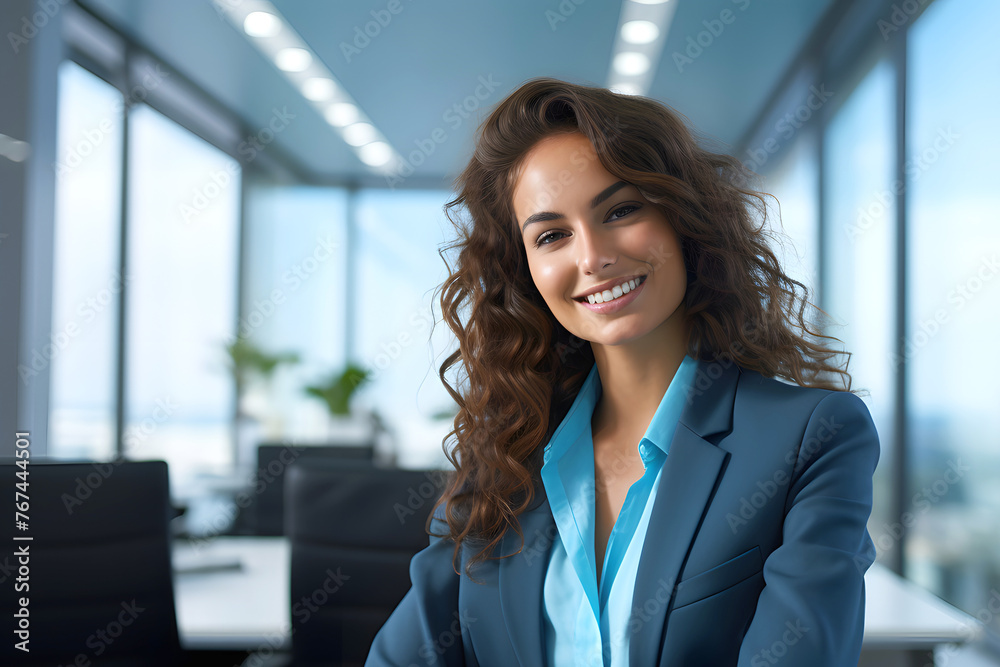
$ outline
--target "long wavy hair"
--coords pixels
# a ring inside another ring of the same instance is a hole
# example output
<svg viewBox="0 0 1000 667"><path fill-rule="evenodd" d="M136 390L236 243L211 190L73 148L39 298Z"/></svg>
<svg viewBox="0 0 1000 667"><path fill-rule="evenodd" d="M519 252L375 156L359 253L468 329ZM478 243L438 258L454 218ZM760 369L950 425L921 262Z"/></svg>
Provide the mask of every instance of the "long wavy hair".
<svg viewBox="0 0 1000 667"><path fill-rule="evenodd" d="M580 132L590 140L605 170L635 187L675 225L687 274L684 308L690 334L688 354L693 358L725 361L800 385L850 391L851 376L830 361L842 353L824 345L824 339L837 340L808 327L806 307L825 314L808 301L808 288L784 273L768 243L778 237L766 227L766 196L750 187L757 177L734 157L702 148L680 114L655 100L544 78L528 81L498 104L478 130L473 156L456 181L457 197L445 205L445 212L456 231L456 240L439 250L450 273L439 289L442 319L457 337L458 348L441 363L439 377L460 408L442 446L455 469L434 509L445 503L446 534L430 532L434 513L427 521L427 531L454 541L454 570L463 542L475 546L465 571L490 558L511 527L524 542L517 516L532 505L544 446L576 396L595 359L589 343L568 332L554 317L532 281L512 204L517 175L527 153L542 139L557 133ZM460 372L454 386L445 375L454 367ZM832 381L838 375L846 389Z"/></svg>

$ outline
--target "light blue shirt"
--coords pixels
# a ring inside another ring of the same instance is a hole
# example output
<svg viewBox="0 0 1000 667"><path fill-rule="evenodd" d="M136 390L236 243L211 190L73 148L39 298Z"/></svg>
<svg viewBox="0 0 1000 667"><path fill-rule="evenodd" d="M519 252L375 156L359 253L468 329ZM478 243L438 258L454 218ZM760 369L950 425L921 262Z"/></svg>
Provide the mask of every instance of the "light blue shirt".
<svg viewBox="0 0 1000 667"><path fill-rule="evenodd" d="M627 667L633 594L639 559L663 465L698 364L686 354L637 447L646 472L629 489L616 522L611 531L603 563L600 586L597 581L595 538L595 472L591 419L602 388L595 363L570 408L544 449L541 476L558 531L545 577L543 590L547 666Z"/></svg>

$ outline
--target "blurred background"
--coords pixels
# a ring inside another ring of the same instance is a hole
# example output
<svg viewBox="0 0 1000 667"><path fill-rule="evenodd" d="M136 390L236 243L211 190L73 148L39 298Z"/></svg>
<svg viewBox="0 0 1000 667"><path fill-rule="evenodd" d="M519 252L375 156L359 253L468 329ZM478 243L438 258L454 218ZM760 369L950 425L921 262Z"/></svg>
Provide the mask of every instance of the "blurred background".
<svg viewBox="0 0 1000 667"><path fill-rule="evenodd" d="M0 454L14 455L14 432L30 432L32 458L73 461L164 460L168 465L174 537L282 535L280 500L267 529L260 472L286 452L359 451L378 467L425 472L449 469L441 447L457 408L438 378L438 366L455 345L436 304L452 230L442 210L472 149L474 130L492 107L529 77L549 76L655 98L681 112L704 140L744 161L774 196L770 225L789 239L780 256L830 318L826 331L854 352L849 369L875 420L882 443L870 528L880 564L983 624L975 653L982 664L1000 664L987 650L1000 638L1000 361L991 356L1000 312L1000 191L990 167L1000 153L998 3L987 0L683 0L450 2L399 0L7 0L0 5L0 215Z"/></svg>

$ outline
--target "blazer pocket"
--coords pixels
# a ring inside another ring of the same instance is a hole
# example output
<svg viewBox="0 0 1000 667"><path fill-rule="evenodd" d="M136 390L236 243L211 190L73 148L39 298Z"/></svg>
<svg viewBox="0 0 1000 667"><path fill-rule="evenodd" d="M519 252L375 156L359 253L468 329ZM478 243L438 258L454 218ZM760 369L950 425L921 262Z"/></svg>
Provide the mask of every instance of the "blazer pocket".
<svg viewBox="0 0 1000 667"><path fill-rule="evenodd" d="M711 569L693 576L680 582L677 586L673 609L681 607L698 601L721 592L737 584L762 571L763 561L759 546L755 546L749 550Z"/></svg>

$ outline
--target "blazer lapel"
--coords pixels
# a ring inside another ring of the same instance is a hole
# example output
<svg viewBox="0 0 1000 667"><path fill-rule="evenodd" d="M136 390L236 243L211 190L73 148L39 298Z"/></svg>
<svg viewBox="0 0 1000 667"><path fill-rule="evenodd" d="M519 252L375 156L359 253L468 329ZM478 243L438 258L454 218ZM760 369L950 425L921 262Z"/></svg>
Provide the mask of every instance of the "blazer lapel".
<svg viewBox="0 0 1000 667"><path fill-rule="evenodd" d="M666 614L677 579L724 467L728 454L704 438L731 429L733 402L740 370L735 364L699 361L694 386L689 390L687 403L681 414L662 473L639 563L634 591L632 624L636 630L630 641L630 665L652 665L658 662ZM501 610L514 652L521 667L544 667L542 610L544 579L557 530L543 485L536 480L536 502L518 517L524 537L523 550L514 555L520 543L516 534L509 530L500 546L501 554L510 556L498 561L498 586Z"/></svg>
<svg viewBox="0 0 1000 667"><path fill-rule="evenodd" d="M667 614L678 578L707 507L711 501L729 454L707 440L707 436L731 430L733 405L739 373L738 367L733 363L699 361L694 383L688 393L688 400L680 417L662 472L639 562L633 596L629 663L635 665L659 665L662 638Z"/></svg>
<svg viewBox="0 0 1000 667"><path fill-rule="evenodd" d="M543 667L544 659L542 639L543 635L542 615L544 578L557 530L542 483L536 483L536 498L541 498L541 502L533 503L533 508L525 511L519 517L525 543L521 552L499 561L498 587L502 614L509 634L510 641L521 667ZM516 552L520 543L516 533L508 531L501 546L503 555Z"/></svg>

